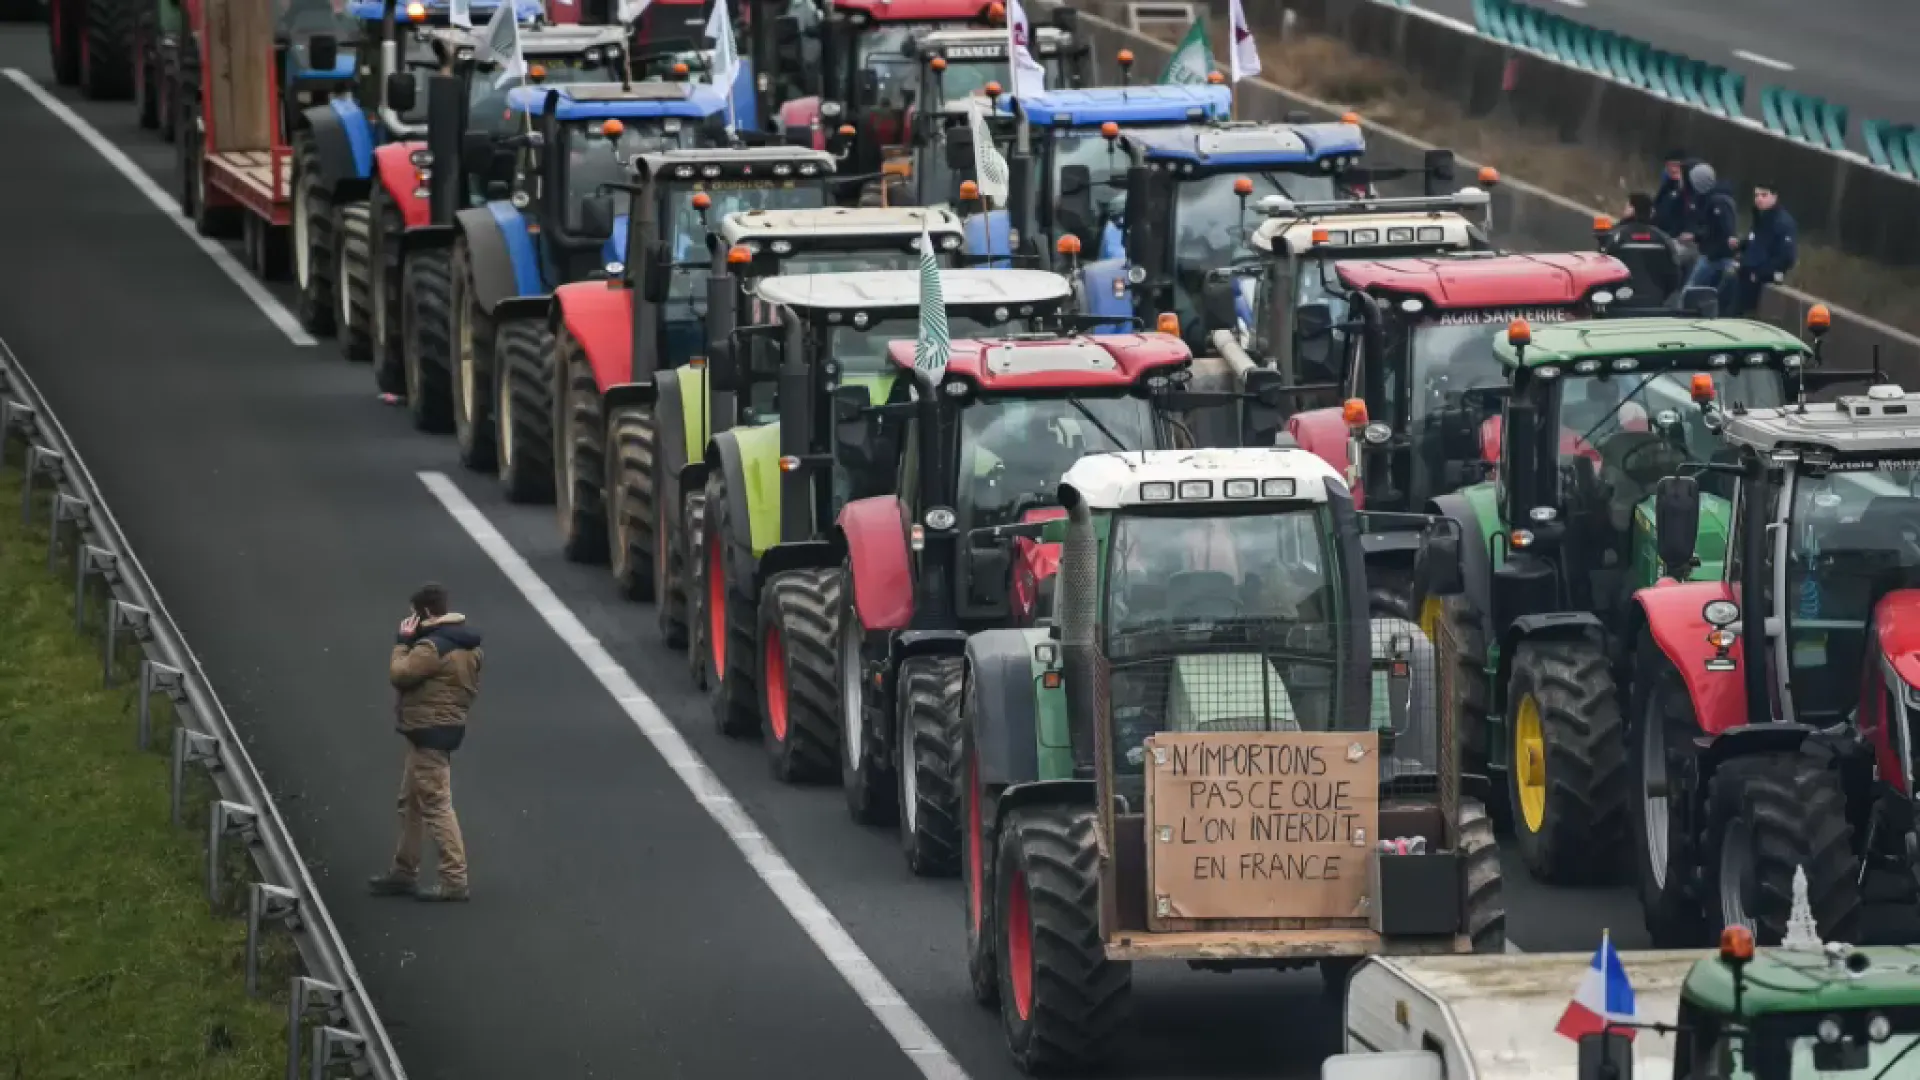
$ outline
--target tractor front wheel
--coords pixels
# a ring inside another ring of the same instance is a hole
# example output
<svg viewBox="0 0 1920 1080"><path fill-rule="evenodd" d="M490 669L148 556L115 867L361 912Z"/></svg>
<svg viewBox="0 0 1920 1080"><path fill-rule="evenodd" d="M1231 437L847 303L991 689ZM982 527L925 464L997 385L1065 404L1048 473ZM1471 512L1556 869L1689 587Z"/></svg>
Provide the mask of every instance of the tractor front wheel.
<svg viewBox="0 0 1920 1080"><path fill-rule="evenodd" d="M605 434L603 406L587 355L572 334L563 327L557 337L552 393L554 452L559 473L554 482L556 515L561 534L563 555L571 562L593 565L607 558L604 492L600 489L605 473Z"/></svg>
<svg viewBox="0 0 1920 1080"><path fill-rule="evenodd" d="M84 25L81 36L78 80L81 93L90 100L120 100L131 96L133 71L131 52L133 37L131 21L133 16L132 0L84 0Z"/></svg>
<svg viewBox="0 0 1920 1080"><path fill-rule="evenodd" d="M551 386L555 338L544 319L511 319L498 327L493 352L495 368L494 408L497 475L501 489L509 501L517 503L542 503L554 498L554 485Z"/></svg>
<svg viewBox="0 0 1920 1080"><path fill-rule="evenodd" d="M304 330L317 335L331 334L335 329L334 272L334 202L322 171L316 139L310 130L302 129L294 135L291 216L293 258L298 291L295 315Z"/></svg>
<svg viewBox="0 0 1920 1080"><path fill-rule="evenodd" d="M885 825L893 822L898 812L898 791L873 739L866 702L867 683L864 657L865 629L856 607L852 564L844 562L839 655L839 694L841 713L840 751L842 788L852 820L861 825Z"/></svg>
<svg viewBox="0 0 1920 1080"><path fill-rule="evenodd" d="M1441 707L1450 708L1455 721L1463 771L1475 772L1487 769L1489 713L1484 635L1480 615L1465 595L1424 597L1418 625L1436 650L1438 663L1450 669L1449 699ZM1506 800L1496 798L1491 809L1497 816L1505 811Z"/></svg>
<svg viewBox="0 0 1920 1080"><path fill-rule="evenodd" d="M901 842L910 871L919 876L950 876L957 871L959 850L959 806L960 708L964 663L959 656L916 656L902 662L896 676L897 721L895 730L900 753L896 774L900 783Z"/></svg>
<svg viewBox="0 0 1920 1080"><path fill-rule="evenodd" d="M703 544L704 578L701 601L707 661L704 681L715 728L726 738L744 738L759 731L760 705L758 689L758 602L747 568L751 566L750 549L739 537L750 529L749 521L734 522L725 476L718 469L708 476L704 506Z"/></svg>
<svg viewBox="0 0 1920 1080"><path fill-rule="evenodd" d="M654 602L660 589L655 552L661 541L655 527L656 512L655 463L657 444L656 416L650 407L628 407L617 411L612 422L612 447L606 491L610 503L607 510L609 557L612 574L621 595L636 602Z"/></svg>
<svg viewBox="0 0 1920 1080"><path fill-rule="evenodd" d="M682 524L669 512L674 509L664 456L656 453L651 456L648 495L651 500L651 522L656 618L656 625L665 644L672 649L687 648L689 635L689 573Z"/></svg>
<svg viewBox="0 0 1920 1080"><path fill-rule="evenodd" d="M1042 804L1015 810L1001 827L996 861L994 922L997 933L997 961L1003 1030L1016 1064L1026 1073L1069 1071L1097 1066L1109 1055L1124 1022L1131 986L1131 964L1107 959L1099 926L1099 880L1094 807Z"/></svg>
<svg viewBox="0 0 1920 1080"><path fill-rule="evenodd" d="M818 782L833 779L837 736L836 697L837 666L835 652L838 636L834 621L840 606L841 581L837 570L806 569L781 573L763 589L759 619L763 736L774 778L786 783Z"/></svg>
<svg viewBox="0 0 1920 1080"><path fill-rule="evenodd" d="M1852 832L1846 813L1848 796L1838 773L1812 753L1794 752L1751 755L1723 763L1709 781L1707 874L1713 894L1708 913L1719 931L1734 925L1746 926L1762 946L1780 945L1790 917L1796 868L1805 871L1809 904L1822 940L1857 941L1862 904L1859 863L1853 851Z"/></svg>
<svg viewBox="0 0 1920 1080"><path fill-rule="evenodd" d="M1645 922L1656 948L1679 948L1705 945L1707 932L1694 879L1700 856L1697 841L1686 824L1692 740L1700 733L1691 696L1679 673L1648 634L1638 640L1628 736L1630 841L1635 854L1635 878Z"/></svg>
<svg viewBox="0 0 1920 1080"><path fill-rule="evenodd" d="M453 427L448 357L451 334L449 252L441 249L416 252L406 259L402 273L402 328L403 360L408 408L414 427L422 432L445 433Z"/></svg>
<svg viewBox="0 0 1920 1080"><path fill-rule="evenodd" d="M961 770L963 778L961 815L964 827L961 869L965 894L969 977L975 1000L984 1006L997 1006L999 989L995 937L992 920L994 889L992 873L994 862L994 834L989 834L985 791L980 774L978 757L966 732L971 732L979 714L978 694L973 680L966 678L961 710L962 743Z"/></svg>
<svg viewBox="0 0 1920 1080"><path fill-rule="evenodd" d="M704 692L707 686L707 669L711 650L705 640L710 620L706 617L703 599L707 594L705 547L705 491L703 487L698 490L683 492L679 550L683 553L687 618L686 659L689 676L696 690Z"/></svg>
<svg viewBox="0 0 1920 1080"><path fill-rule="evenodd" d="M1513 661L1508 693L1508 783L1513 829L1521 859L1537 880L1560 884L1589 883L1604 879L1614 867L1625 826L1626 779L1623 726L1604 649L1596 643L1565 641L1520 643Z"/></svg>
<svg viewBox="0 0 1920 1080"><path fill-rule="evenodd" d="M490 414L494 329L490 313L483 308L478 294L469 248L464 236L455 239L452 256L450 309L454 326L451 345L454 391L454 426L459 458L468 469L485 472L495 468L495 448Z"/></svg>
<svg viewBox="0 0 1920 1080"><path fill-rule="evenodd" d="M339 206L336 217L334 282L336 306L335 321L343 357L351 363L366 363L373 359L371 284L369 278L372 256L372 224L369 206L361 201Z"/></svg>
<svg viewBox="0 0 1920 1080"><path fill-rule="evenodd" d="M376 386L381 393L398 394L405 392L404 341L401 292L403 283L401 261L405 219L399 207L383 184L375 182L370 200L371 246L367 265L368 287L372 309L368 322L372 335L371 348Z"/></svg>

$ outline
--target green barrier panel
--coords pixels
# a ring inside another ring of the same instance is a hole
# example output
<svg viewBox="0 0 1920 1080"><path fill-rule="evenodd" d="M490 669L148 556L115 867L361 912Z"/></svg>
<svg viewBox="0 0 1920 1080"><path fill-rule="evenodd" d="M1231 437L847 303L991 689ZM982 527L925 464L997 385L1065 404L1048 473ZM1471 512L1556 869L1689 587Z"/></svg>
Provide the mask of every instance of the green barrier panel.
<svg viewBox="0 0 1920 1080"><path fill-rule="evenodd" d="M1838 151L1845 148L1849 119L1847 107L1780 87L1766 87L1762 92L1763 121L1770 130L1796 140L1826 149Z"/></svg>
<svg viewBox="0 0 1920 1080"><path fill-rule="evenodd" d="M1619 64L1628 82L1642 89L1650 89L1652 81L1648 71L1646 47L1642 43L1621 37L1617 43Z"/></svg>
<svg viewBox="0 0 1920 1080"><path fill-rule="evenodd" d="M1912 175L1904 156L1904 148L1898 139L1899 133L1890 122L1876 120L1863 121L1862 130L1863 142L1870 161L1877 167L1907 175Z"/></svg>

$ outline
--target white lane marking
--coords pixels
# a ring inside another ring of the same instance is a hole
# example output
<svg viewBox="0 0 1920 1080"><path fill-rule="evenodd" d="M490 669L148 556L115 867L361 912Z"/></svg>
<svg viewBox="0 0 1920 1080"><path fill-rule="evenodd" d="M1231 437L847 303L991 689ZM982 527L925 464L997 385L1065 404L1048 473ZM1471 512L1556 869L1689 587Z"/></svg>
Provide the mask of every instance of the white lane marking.
<svg viewBox="0 0 1920 1080"><path fill-rule="evenodd" d="M1741 49L1734 49L1731 54L1737 58L1742 59L1754 64L1782 72L1790 72L1796 69L1793 64Z"/></svg>
<svg viewBox="0 0 1920 1080"><path fill-rule="evenodd" d="M1588 5L1587 0L1555 0L1561 5L1573 8L1586 8Z"/></svg>
<svg viewBox="0 0 1920 1080"><path fill-rule="evenodd" d="M781 854L664 713L481 512L442 472L420 471L419 479L602 685L738 849L746 861L928 1080L969 1080L961 1066Z"/></svg>
<svg viewBox="0 0 1920 1080"><path fill-rule="evenodd" d="M143 170L88 122L19 69L6 68L4 74L74 132L103 158L171 221L225 273L277 328L296 346L311 347L317 342L301 328L292 314L236 259L217 241L198 235L189 219L181 214L178 204Z"/></svg>

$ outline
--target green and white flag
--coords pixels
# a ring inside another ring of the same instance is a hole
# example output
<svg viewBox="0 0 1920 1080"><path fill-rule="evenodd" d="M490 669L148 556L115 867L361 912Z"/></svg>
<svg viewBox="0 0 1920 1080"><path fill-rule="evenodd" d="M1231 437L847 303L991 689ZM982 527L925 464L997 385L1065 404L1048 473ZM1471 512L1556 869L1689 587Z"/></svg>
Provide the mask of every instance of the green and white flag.
<svg viewBox="0 0 1920 1080"><path fill-rule="evenodd" d="M515 79L525 79L527 68L522 52L518 25L513 0L501 0L482 33L483 61L490 61L498 66L501 72L495 81L496 89Z"/></svg>
<svg viewBox="0 0 1920 1080"><path fill-rule="evenodd" d="M939 262L923 216L920 263L919 327L916 341L915 368L928 373L933 381L939 381L949 360L951 348L949 327L945 309Z"/></svg>
<svg viewBox="0 0 1920 1080"><path fill-rule="evenodd" d="M1174 52L1160 80L1160 84L1185 85L1204 85L1216 67L1209 43L1203 16L1197 18Z"/></svg>
<svg viewBox="0 0 1920 1080"><path fill-rule="evenodd" d="M1009 194L1009 171L1007 163L996 147L987 114L989 103L985 97L974 96L969 99L970 126L973 144L977 184L980 194L995 207L1004 207Z"/></svg>

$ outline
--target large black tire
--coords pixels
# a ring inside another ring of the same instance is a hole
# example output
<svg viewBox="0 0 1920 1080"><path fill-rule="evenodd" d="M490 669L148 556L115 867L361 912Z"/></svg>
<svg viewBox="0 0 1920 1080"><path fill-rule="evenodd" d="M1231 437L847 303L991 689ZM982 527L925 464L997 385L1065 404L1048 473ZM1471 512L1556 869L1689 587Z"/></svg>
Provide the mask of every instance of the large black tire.
<svg viewBox="0 0 1920 1080"><path fill-rule="evenodd" d="M453 389L453 412L456 442L461 463L474 471L491 471L495 466L494 431L491 416L494 328L490 312L482 306L477 292L467 243L463 235L454 241L450 271L450 312L453 320L450 357Z"/></svg>
<svg viewBox="0 0 1920 1080"><path fill-rule="evenodd" d="M554 452L557 471L554 483L556 512L565 558L575 563L594 564L607 560L607 531L603 484L606 452L603 404L585 351L564 327L559 331L552 390Z"/></svg>
<svg viewBox="0 0 1920 1080"><path fill-rule="evenodd" d="M1465 913L1466 929L1476 953L1503 953L1506 945L1506 913L1499 851L1492 821L1485 807L1477 800L1463 799L1460 806L1460 851L1465 865L1466 879Z"/></svg>
<svg viewBox="0 0 1920 1080"><path fill-rule="evenodd" d="M240 208L229 205L214 206L209 204L209 193L206 188L204 161L204 132L198 105L194 103L183 115L188 130L180 141L185 190L185 208L199 236L217 239L231 238L240 231L242 221Z"/></svg>
<svg viewBox="0 0 1920 1080"><path fill-rule="evenodd" d="M1509 760L1506 769L1516 849L1530 873L1541 881L1560 884L1588 884L1606 880L1615 869L1626 828L1626 775L1623 724L1604 647L1590 642L1550 641L1521 643L1513 660L1508 691ZM1531 704L1538 722L1545 757L1528 767L1544 769L1544 793L1538 817L1530 819L1523 807L1520 719Z"/></svg>
<svg viewBox="0 0 1920 1080"><path fill-rule="evenodd" d="M863 651L865 633L855 605L855 591L850 585L843 590L839 623L840 631L838 692L841 726L839 743L842 789L851 818L860 825L887 826L897 820L899 788L890 763L878 751L877 742L872 733L874 722L866 706L867 679ZM851 562L842 564L843 581L853 582Z"/></svg>
<svg viewBox="0 0 1920 1080"><path fill-rule="evenodd" d="M706 665L705 686L713 723L722 736L741 739L759 732L760 706L757 664L758 601L751 580L741 580L752 561L739 537L749 529L749 522L733 522L725 477L717 468L707 478L704 506L704 583L700 598L701 614L706 622Z"/></svg>
<svg viewBox="0 0 1920 1080"><path fill-rule="evenodd" d="M554 481L551 386L555 338L544 319L513 319L498 325L493 353L496 370L493 405L497 471L500 487L509 501L520 503L545 503L554 497Z"/></svg>
<svg viewBox="0 0 1920 1080"><path fill-rule="evenodd" d="M1649 934L1658 948L1703 947L1710 944L1697 884L1702 855L1698 840L1670 808L1685 802L1695 739L1700 730L1690 693L1675 667L1645 632L1636 645L1628 734L1630 844L1637 890Z"/></svg>
<svg viewBox="0 0 1920 1080"><path fill-rule="evenodd" d="M702 599L707 593L705 578L705 489L683 492L680 534L680 550L684 553L687 606L687 647L686 660L689 677L697 691L706 690L710 655L706 637L709 621L705 615Z"/></svg>
<svg viewBox="0 0 1920 1080"><path fill-rule="evenodd" d="M963 846L961 864L967 934L969 979L975 1000L983 1006L996 1006L999 1001L997 951L992 919L994 890L995 836L987 831L987 793L982 784L971 734L981 715L975 680L965 677L961 709L962 749L961 753Z"/></svg>
<svg viewBox="0 0 1920 1080"><path fill-rule="evenodd" d="M79 0L48 0L49 43L51 64L55 82L59 85L74 85L79 81L81 63L82 5Z"/></svg>
<svg viewBox="0 0 1920 1080"><path fill-rule="evenodd" d="M1707 884L1710 897L1708 914L1716 932L1738 922L1749 926L1761 946L1780 945L1790 916L1795 868L1805 869L1809 903L1823 941L1858 941L1862 899L1851 828L1846 813L1846 792L1839 775L1814 753L1789 752L1753 755L1725 762L1714 772L1709 783ZM1728 862L1745 858L1751 874L1734 873Z"/></svg>
<svg viewBox="0 0 1920 1080"><path fill-rule="evenodd" d="M1484 774L1488 768L1489 705L1484 636L1480 615L1466 596L1427 597L1418 624L1440 651L1442 625L1450 631L1456 645L1449 656L1438 656L1438 661L1451 667L1450 701L1444 704L1453 709L1462 770ZM1496 797L1489 809L1498 825L1505 822L1506 799Z"/></svg>
<svg viewBox="0 0 1920 1080"><path fill-rule="evenodd" d="M835 778L837 730L837 624L842 582L838 570L804 569L779 574L762 589L758 634L761 653L762 733L773 777L784 783L817 783Z"/></svg>
<svg viewBox="0 0 1920 1080"><path fill-rule="evenodd" d="M131 51L133 66L132 86L136 123L141 129L154 130L160 126L162 96L159 91L162 74L158 49L158 32L154 2L142 2L135 5L133 17L133 41Z"/></svg>
<svg viewBox="0 0 1920 1080"><path fill-rule="evenodd" d="M131 96L133 84L133 0L84 0L84 28L78 77L79 87L83 96L91 100L122 100Z"/></svg>
<svg viewBox="0 0 1920 1080"><path fill-rule="evenodd" d="M335 330L335 266L334 235L335 211L332 191L324 181L316 139L310 130L300 129L293 137L292 206L292 242L297 292L295 314L302 328L315 335L329 335Z"/></svg>
<svg viewBox="0 0 1920 1080"><path fill-rule="evenodd" d="M626 407L617 411L610 425L612 446L606 483L609 562L611 573L621 595L637 602L655 602L657 588L655 478L656 436L655 414L651 407Z"/></svg>
<svg viewBox="0 0 1920 1080"><path fill-rule="evenodd" d="M406 260L402 273L402 317L403 367L409 412L416 430L443 434L453 429L451 381L448 360L451 325L450 250L438 249L413 252Z"/></svg>
<svg viewBox="0 0 1920 1080"><path fill-rule="evenodd" d="M665 456L656 453L651 456L646 498L651 505L650 522L654 573L656 625L665 644L672 649L687 648L689 641L689 615L692 575L686 556L684 521L672 512L676 509L663 494L674 490L667 482ZM629 497L638 502L638 490ZM659 436L657 429L654 434L657 443Z"/></svg>
<svg viewBox="0 0 1920 1080"><path fill-rule="evenodd" d="M959 656L918 656L903 660L896 675L896 736L901 753L898 766L901 845L911 872L919 876L942 877L957 873L960 853L960 713L964 664Z"/></svg>
<svg viewBox="0 0 1920 1080"><path fill-rule="evenodd" d="M1110 1054L1125 1021L1131 988L1131 964L1107 959L1099 927L1099 884L1094 807L1038 804L1014 810L1000 828L995 875L996 957L1003 1031L1016 1064L1028 1074L1084 1070L1101 1064Z"/></svg>
<svg viewBox="0 0 1920 1080"><path fill-rule="evenodd" d="M158 131L163 140L170 143L176 140L178 128L178 102L184 92L182 84L186 77L181 68L181 55L187 44L184 40L163 39L156 49L158 105ZM197 80L197 68L194 75Z"/></svg>
<svg viewBox="0 0 1920 1080"><path fill-rule="evenodd" d="M1375 615L1412 621L1414 617L1411 605L1412 601L1413 573L1411 563L1403 558L1368 560L1365 567L1368 577L1369 610Z"/></svg>
<svg viewBox="0 0 1920 1080"><path fill-rule="evenodd" d="M371 332L371 355L376 386L381 393L403 394L406 389L401 291L403 282L401 251L405 226L404 216L383 184L375 182L370 198L371 248L367 265L369 294L372 308L367 324Z"/></svg>
<svg viewBox="0 0 1920 1080"><path fill-rule="evenodd" d="M335 323L342 354L351 363L367 363L373 359L373 306L370 277L372 254L372 221L368 203L352 202L337 207L335 230Z"/></svg>

